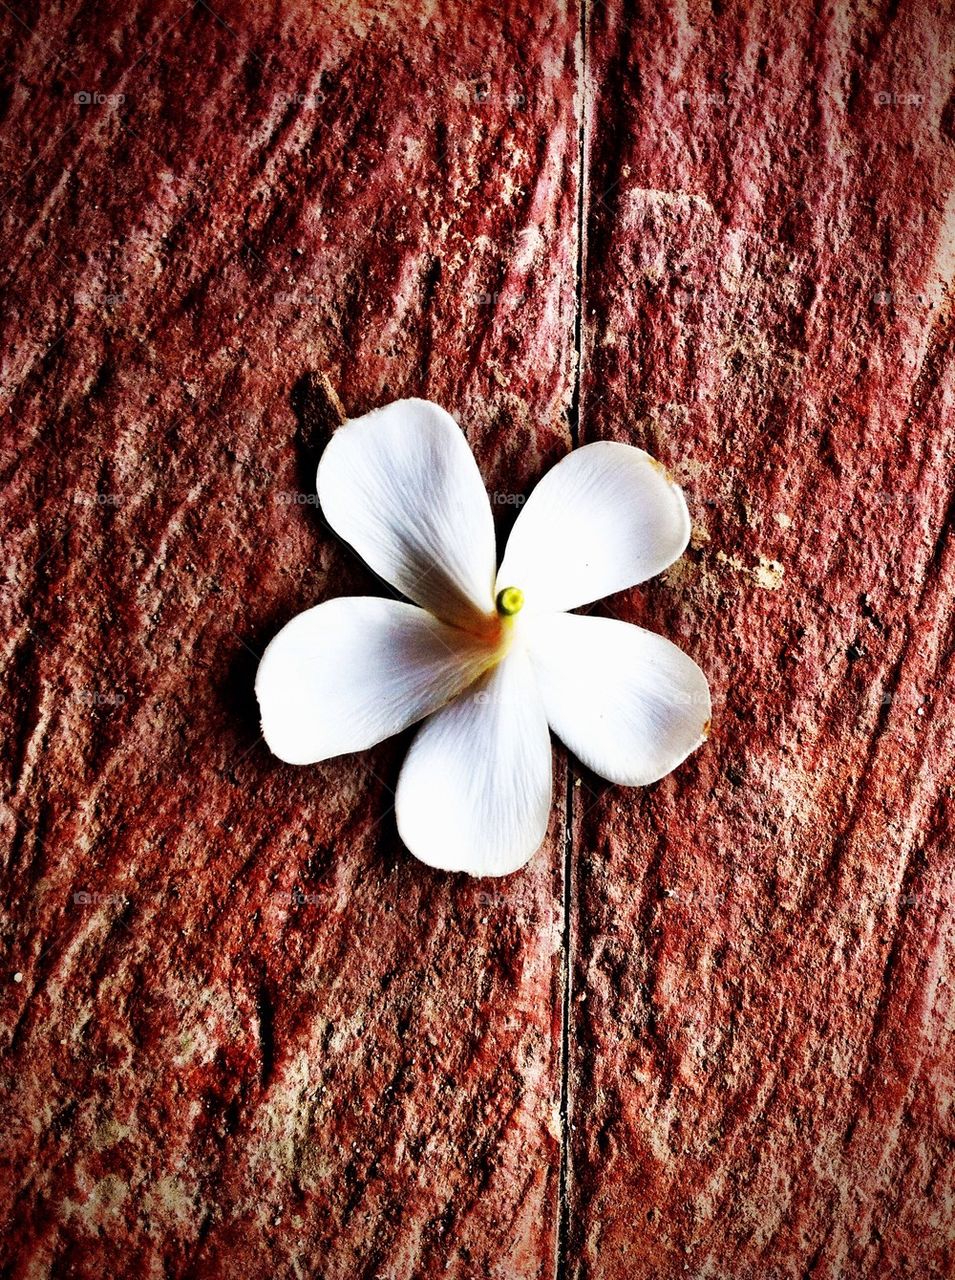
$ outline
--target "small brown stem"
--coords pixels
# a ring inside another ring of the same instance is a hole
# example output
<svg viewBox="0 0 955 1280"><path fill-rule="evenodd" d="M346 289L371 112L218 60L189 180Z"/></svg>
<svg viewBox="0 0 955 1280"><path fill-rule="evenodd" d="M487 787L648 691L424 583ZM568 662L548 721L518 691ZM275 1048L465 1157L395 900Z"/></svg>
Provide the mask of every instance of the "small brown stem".
<svg viewBox="0 0 955 1280"><path fill-rule="evenodd" d="M313 391L317 399L324 400L328 425L334 429L344 424L348 416L336 391L327 373L321 372L313 375Z"/></svg>
<svg viewBox="0 0 955 1280"><path fill-rule="evenodd" d="M302 375L293 389L291 402L299 423L299 439L311 462L315 461L334 432L346 421L348 416L328 375L321 371L308 371Z"/></svg>

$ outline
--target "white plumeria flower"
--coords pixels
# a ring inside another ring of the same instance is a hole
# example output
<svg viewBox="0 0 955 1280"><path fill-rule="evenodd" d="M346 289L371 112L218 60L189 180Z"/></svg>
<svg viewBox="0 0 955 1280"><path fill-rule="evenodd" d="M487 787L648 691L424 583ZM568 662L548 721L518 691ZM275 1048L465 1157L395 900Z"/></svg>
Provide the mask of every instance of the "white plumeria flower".
<svg viewBox="0 0 955 1280"><path fill-rule="evenodd" d="M690 522L682 491L647 453L622 443L598 442L573 450L540 480L514 524L498 571L491 508L477 464L455 419L434 403L408 398L344 423L329 442L318 469L317 492L327 521L374 571L414 603L366 597L332 599L295 616L274 638L260 662L256 682L264 736L273 753L289 763L306 764L368 748L423 719L401 770L396 795L397 830L412 853L429 866L479 876L503 876L523 866L544 840L552 799L552 758L549 728L592 770L619 785L648 785L675 769L707 736L711 710L707 680L698 665L668 640L632 624L567 612L655 576L680 557L689 539Z"/></svg>

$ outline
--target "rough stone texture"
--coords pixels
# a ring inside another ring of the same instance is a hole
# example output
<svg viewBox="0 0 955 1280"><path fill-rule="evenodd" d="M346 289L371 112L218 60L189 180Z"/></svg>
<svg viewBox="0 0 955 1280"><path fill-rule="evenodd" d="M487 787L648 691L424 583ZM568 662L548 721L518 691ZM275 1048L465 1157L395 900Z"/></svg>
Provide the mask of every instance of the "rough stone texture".
<svg viewBox="0 0 955 1280"><path fill-rule="evenodd" d="M0 1267L13 1276L151 1276L618 1280L943 1277L955 1273L952 997L953 398L951 283L955 257L953 20L928 0L890 5L589 5L582 62L578 12L555 5L209 5L198 3L1 8L0 234L8 276L2 328L4 621L2 1091ZM517 877L487 885L429 872L402 850L394 831L390 796L406 741L304 771L279 765L259 741L251 684L260 647L290 615L324 597L380 588L322 526L310 489L327 425L315 371L327 370L351 413L406 393L438 398L466 424L506 529L518 495L567 447L576 418L574 345L582 321L581 439L618 438L649 446L684 481L696 524L692 550L665 578L606 607L679 640L710 672L717 702L713 741L672 777L642 793L610 788L571 768L571 885L565 886L561 802L545 850ZM568 1072L562 1071L563 970L569 960ZM582 154L584 250L578 305L578 180Z"/></svg>
<svg viewBox="0 0 955 1280"><path fill-rule="evenodd" d="M578 141L575 11L504 15L461 1L426 15L409 5L225 6L84 4L5 12L2 233L9 288L3 312L4 652L13 676L3 704L3 1097L0 1266L16 1276L394 1277L551 1275L557 1221L563 826L555 807L554 836L526 873L503 887L429 872L399 846L390 802L406 740L305 771L280 765L259 741L252 683L260 646L295 612L328 596L382 589L327 532L309 501L321 439L308 372L326 368L352 413L407 393L431 396L461 416L493 491L521 492L568 446L574 334ZM80 104L75 93L125 96Z"/></svg>
<svg viewBox="0 0 955 1280"><path fill-rule="evenodd" d="M588 52L584 438L618 437L652 448L684 481L696 527L692 551L661 583L613 602L614 611L677 638L711 674L716 704L712 743L669 779L643 793L607 792L585 777L575 792L572 1213L570 1274L602 1280L666 1277L945 1277L955 1274L953 811L955 588L952 274L955 267L955 174L952 12L904 0L900 5L595 6Z"/></svg>

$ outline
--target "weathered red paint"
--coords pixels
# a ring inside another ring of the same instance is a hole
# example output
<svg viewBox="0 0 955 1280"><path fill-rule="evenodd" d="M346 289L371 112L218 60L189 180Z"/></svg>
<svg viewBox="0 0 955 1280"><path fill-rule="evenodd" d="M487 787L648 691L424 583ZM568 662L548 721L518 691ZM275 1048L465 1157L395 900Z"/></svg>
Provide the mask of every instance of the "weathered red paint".
<svg viewBox="0 0 955 1280"><path fill-rule="evenodd" d="M595 7L589 45L583 438L620 438L652 449L684 483L696 528L691 551L664 579L613 603L614 611L674 637L709 671L715 699L713 740L670 778L644 792L602 791L585 778L576 793L572 1253L586 1279L950 1276L955 1268L952 1125L953 805L953 385L951 287L955 256L955 157L951 79L955 30L931 5L742 5Z"/></svg>
<svg viewBox="0 0 955 1280"><path fill-rule="evenodd" d="M3 229L11 287L3 314L6 539L11 555L4 630L15 676L3 708L6 871L2 991L5 1038L2 1206L9 1219L0 1250L15 1275L389 1276L551 1274L557 1213L563 825L555 808L553 836L525 874L502 886L432 873L404 852L396 836L391 796L406 741L302 771L278 763L260 742L252 688L257 652L286 619L321 598L381 588L325 529L311 500L322 431L310 413L309 372L326 368L353 414L404 394L429 395L460 416L493 492L520 494L569 442L575 291L578 125L574 107L576 12L501 16L463 3L423 19L412 7L226 7L80 5L3 21L14 86L5 121ZM87 90L124 100L75 102Z"/></svg>
<svg viewBox="0 0 955 1280"><path fill-rule="evenodd" d="M8 695L4 701L3 1113L0 1258L12 1275L520 1279L559 1275L591 1280L943 1277L953 1272L952 1034L952 512L953 28L927 0L892 6L638 5L591 3L582 60L576 11L558 6L254 5L89 5L0 17L10 89L2 124L0 228L9 275L1 326ZM252 681L260 648L287 618L320 598L380 588L323 527L310 488L326 430L312 374L326 369L353 414L405 393L430 396L458 414L480 459L503 531L535 478L571 443L579 174L583 171L581 439L619 438L650 448L684 483L696 527L691 551L665 578L606 606L673 637L710 672L716 703L712 741L667 781L629 793L572 770L572 919L565 923L561 802L546 847L522 874L491 885L429 872L399 846L389 805L405 741L303 771L278 764L258 739ZM563 941L571 942L568 1192L559 1206Z"/></svg>

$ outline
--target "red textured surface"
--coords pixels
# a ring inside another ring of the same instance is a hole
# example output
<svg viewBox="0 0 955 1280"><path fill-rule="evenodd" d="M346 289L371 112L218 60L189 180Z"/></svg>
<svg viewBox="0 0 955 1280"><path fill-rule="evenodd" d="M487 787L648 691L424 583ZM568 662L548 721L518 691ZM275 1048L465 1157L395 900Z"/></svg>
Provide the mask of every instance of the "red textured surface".
<svg viewBox="0 0 955 1280"><path fill-rule="evenodd" d="M4 127L11 299L0 318L6 359L5 546L11 548L4 633L16 675L3 708L5 815L3 1208L11 1217L0 1251L15 1275L325 1276L550 1275L558 1178L562 840L549 842L527 872L504 889L427 871L399 846L390 807L405 740L305 771L279 764L260 742L252 687L257 653L285 620L323 597L379 589L306 503L320 446L301 385L308 371L326 367L353 414L405 393L432 396L461 415L492 489L520 491L566 446L573 346L577 128L573 107L576 16L498 20L464 4L424 27L412 10L242 12L240 8L93 6L4 24L16 72ZM484 77L526 94L526 110L474 98ZM74 104L74 91L125 94L123 104Z"/></svg>
<svg viewBox="0 0 955 1280"><path fill-rule="evenodd" d="M953 388L951 283L955 260L955 23L927 0L877 7L591 5L581 51L579 13L557 6L213 5L182 3L4 10L0 230L8 275L2 334L5 697L3 703L2 1132L0 1264L13 1276L434 1277L473 1280L948 1276L955 1271L952 1000ZM524 873L490 885L430 872L401 849L388 808L406 740L303 771L278 764L256 737L255 654L286 619L321 598L377 588L307 501L325 429L309 374L325 368L353 414L405 393L432 396L461 418L502 520L572 437L576 321L581 321L580 435L648 446L684 481L696 529L691 551L664 579L607 606L676 638L710 673L716 701L713 740L672 777L643 793L605 787L556 752L558 797L571 785L571 883L565 887L562 801L546 846ZM563 988L569 964L568 1067L562 1061ZM583 174L583 258L578 265L578 179Z"/></svg>
<svg viewBox="0 0 955 1280"><path fill-rule="evenodd" d="M623 437L652 450L684 481L697 532L683 562L618 612L677 637L710 674L715 706L713 740L675 775L644 793L578 787L574 862L573 1241L581 1277L940 1277L955 1274L953 1119L953 727L955 392L951 286L955 260L955 156L951 75L955 26L924 4L893 8L721 6L717 19L646 6L630 22L598 5L590 38L583 438Z"/></svg>

